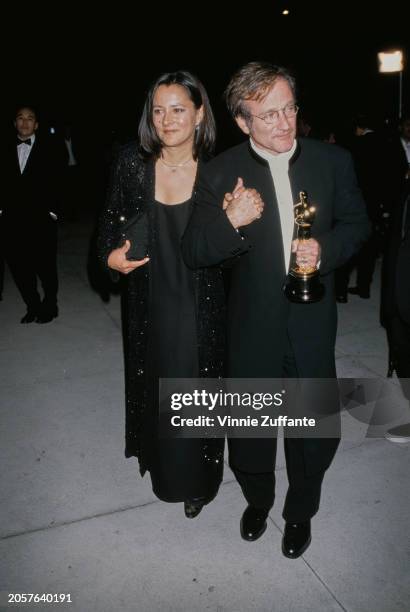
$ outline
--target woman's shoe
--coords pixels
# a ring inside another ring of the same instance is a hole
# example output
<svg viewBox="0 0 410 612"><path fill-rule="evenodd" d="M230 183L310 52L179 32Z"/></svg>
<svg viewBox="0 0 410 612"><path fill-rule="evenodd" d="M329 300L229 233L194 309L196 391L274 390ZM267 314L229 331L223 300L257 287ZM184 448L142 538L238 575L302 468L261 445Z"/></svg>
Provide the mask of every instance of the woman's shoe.
<svg viewBox="0 0 410 612"><path fill-rule="evenodd" d="M201 511L206 502L203 498L194 499L188 500L184 502L184 511L186 517L191 519L196 517Z"/></svg>

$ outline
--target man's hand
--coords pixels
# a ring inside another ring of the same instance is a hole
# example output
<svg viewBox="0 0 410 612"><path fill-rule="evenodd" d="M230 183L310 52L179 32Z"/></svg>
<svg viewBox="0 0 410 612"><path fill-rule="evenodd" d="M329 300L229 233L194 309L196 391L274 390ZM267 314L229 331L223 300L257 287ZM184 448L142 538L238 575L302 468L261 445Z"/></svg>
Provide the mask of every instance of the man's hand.
<svg viewBox="0 0 410 612"><path fill-rule="evenodd" d="M316 268L319 261L321 257L321 248L318 242L315 239L311 238L305 241L294 240L292 243L292 252L296 254L296 261L297 265L305 268L308 267Z"/></svg>
<svg viewBox="0 0 410 612"><path fill-rule="evenodd" d="M148 256L141 260L131 261L126 259L126 254L130 248L131 244L129 240L126 240L124 245L121 247L113 250L109 255L107 263L110 268L124 274L128 274L137 268L142 266L146 264L149 260Z"/></svg>
<svg viewBox="0 0 410 612"><path fill-rule="evenodd" d="M223 210L225 210L229 220L235 229L249 224L261 217L264 207L264 203L261 198L259 193L254 189L244 187L242 178L238 178L237 183L232 193L226 193L223 203Z"/></svg>

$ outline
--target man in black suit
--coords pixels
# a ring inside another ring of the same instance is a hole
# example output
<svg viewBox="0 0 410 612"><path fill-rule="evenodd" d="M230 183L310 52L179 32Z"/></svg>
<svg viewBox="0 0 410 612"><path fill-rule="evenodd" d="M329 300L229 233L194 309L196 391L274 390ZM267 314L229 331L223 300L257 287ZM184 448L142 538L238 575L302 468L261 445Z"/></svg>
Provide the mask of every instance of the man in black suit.
<svg viewBox="0 0 410 612"><path fill-rule="evenodd" d="M400 381L404 394L410 404L410 259L410 120L408 116L402 123L401 136L403 150L398 149L396 161L398 174L397 180L400 190L400 194L392 207L389 239L383 263L381 314L381 321L386 329L389 343L391 363L389 364L390 376L395 368ZM410 442L410 422L393 428L386 433L386 438L394 442ZM407 129L408 157L405 149L406 141L406 125Z"/></svg>
<svg viewBox="0 0 410 612"><path fill-rule="evenodd" d="M20 323L46 323L58 316L57 298L58 284L56 259L57 249L57 191L60 175L59 158L48 143L37 135L38 122L35 110L27 105L17 109L15 120L17 138L4 152L3 170L7 196L3 201L1 220L2 240L4 247L4 255L19 291L27 307L27 311ZM40 279L44 294L42 301L37 288L37 277Z"/></svg>
<svg viewBox="0 0 410 612"><path fill-rule="evenodd" d="M336 300L342 304L348 301L347 292L365 299L370 299L370 290L377 259L384 247L386 235L387 220L390 208L390 194L387 164L388 159L386 142L382 140L378 133L371 128L373 121L365 115L359 115L355 121L355 137L351 147L359 186L361 190L366 204L367 212L372 224L372 231L370 236L357 254L346 264L337 270L335 278L336 286ZM348 288L349 280L354 267L357 273L355 286Z"/></svg>
<svg viewBox="0 0 410 612"><path fill-rule="evenodd" d="M249 137L247 141L223 153L206 165L199 178L192 215L182 242L184 260L192 268L214 265L233 258L228 301L228 378L265 378L298 377L303 378L335 378L336 307L334 293L333 271L356 252L368 233L368 221L363 200L357 186L350 154L335 146L296 137L296 116L295 85L293 79L285 69L266 63L252 62L239 70L232 79L226 91L227 104L240 129ZM318 510L323 477L333 458L339 442L338 438L320 439L284 438L289 484L283 515L286 522L281 551L289 558L299 557L310 543L310 519ZM256 540L266 530L266 519L274 500L276 439L229 439L229 461L248 503L241 520L241 534L245 540ZM321 280L326 290L323 300L310 304L289 303L283 290L292 250L299 265L315 267L320 264ZM299 200L300 191L306 191L317 209L312 238L305 243L294 241L294 223L293 206ZM261 201L247 187L257 189Z"/></svg>
<svg viewBox="0 0 410 612"><path fill-rule="evenodd" d="M399 132L392 137L389 142L387 148L387 152L390 204L392 213L408 187L408 181L410 178L410 114L407 110L403 115L399 123Z"/></svg>

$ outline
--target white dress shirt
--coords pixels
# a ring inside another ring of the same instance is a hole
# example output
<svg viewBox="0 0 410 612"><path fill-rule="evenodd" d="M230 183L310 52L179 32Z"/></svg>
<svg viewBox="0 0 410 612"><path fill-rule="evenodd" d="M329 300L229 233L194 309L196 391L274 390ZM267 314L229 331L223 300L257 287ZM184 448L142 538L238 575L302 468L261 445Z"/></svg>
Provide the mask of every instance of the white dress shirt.
<svg viewBox="0 0 410 612"><path fill-rule="evenodd" d="M74 155L73 150L72 142L71 138L66 138L65 141L65 145L67 150L68 156L68 167L77 166L77 161Z"/></svg>
<svg viewBox="0 0 410 612"><path fill-rule="evenodd" d="M35 135L34 133L29 137L31 141L31 145L24 144L24 143L17 145L17 151L19 164L20 168L20 172L23 173L25 167L33 146L35 141ZM29 138L24 138L25 141Z"/></svg>
<svg viewBox="0 0 410 612"><path fill-rule="evenodd" d="M401 138L401 141L406 154L408 164L410 165L410 141L407 141L403 138Z"/></svg>

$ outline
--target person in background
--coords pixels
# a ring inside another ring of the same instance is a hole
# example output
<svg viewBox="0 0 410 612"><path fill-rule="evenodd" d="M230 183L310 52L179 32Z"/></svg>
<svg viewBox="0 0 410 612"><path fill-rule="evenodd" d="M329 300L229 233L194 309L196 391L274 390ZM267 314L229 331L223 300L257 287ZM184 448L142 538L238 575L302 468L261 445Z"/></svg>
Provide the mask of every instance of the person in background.
<svg viewBox="0 0 410 612"><path fill-rule="evenodd" d="M64 127L63 141L64 147L65 166L63 190L62 205L64 212L64 217L69 221L75 221L79 219L84 196L81 192L81 181L79 159L79 154L77 148L75 135L73 135L73 128L70 123L66 123Z"/></svg>
<svg viewBox="0 0 410 612"><path fill-rule="evenodd" d="M391 199L391 204L390 209L392 210L399 201L406 189L407 182L410 177L410 112L406 109L399 123L398 129L398 133L393 136L389 141L387 149L388 174L389 178L389 191Z"/></svg>
<svg viewBox="0 0 410 612"><path fill-rule="evenodd" d="M372 227L371 234L358 253L348 262L336 271L336 298L339 303L347 303L349 294L356 295L363 299L370 299L371 287L377 259L384 249L389 206L389 182L388 177L386 144L372 127L373 121L365 115L359 115L354 121L354 138L352 144L352 153L359 185L365 201L368 215L371 221ZM356 285L348 287L350 277L356 268Z"/></svg>
<svg viewBox="0 0 410 612"><path fill-rule="evenodd" d="M19 106L15 115L16 138L3 148L3 179L7 196L2 203L1 228L4 256L27 310L20 323L48 323L58 316L57 294L58 290L57 259L57 240L58 196L62 175L62 167L51 143L38 134L39 123L36 111L32 106ZM41 283L43 291L42 299L38 290L38 278Z"/></svg>
<svg viewBox="0 0 410 612"><path fill-rule="evenodd" d="M410 416L410 266L410 120L409 114L405 114L400 126L400 141L395 143L396 147L396 156L392 155L395 164L396 182L399 186L400 191L396 201L392 206L390 229L388 244L383 263L382 286L381 321L387 332L390 353L389 376L396 370L404 395L409 402L409 418ZM410 442L410 417L407 423L402 424L387 431L386 438L391 441L397 443Z"/></svg>

